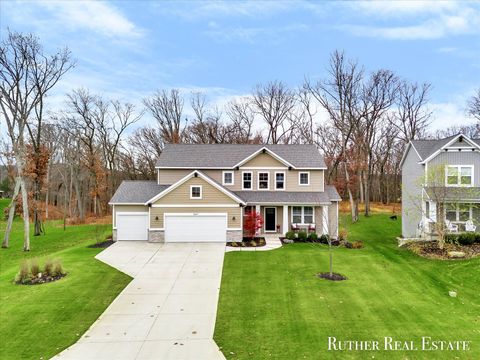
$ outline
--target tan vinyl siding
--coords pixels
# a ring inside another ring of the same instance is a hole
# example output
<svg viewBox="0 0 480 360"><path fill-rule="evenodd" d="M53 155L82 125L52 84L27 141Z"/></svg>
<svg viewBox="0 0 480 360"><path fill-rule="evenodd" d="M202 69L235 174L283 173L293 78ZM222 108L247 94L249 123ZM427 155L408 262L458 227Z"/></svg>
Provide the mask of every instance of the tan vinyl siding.
<svg viewBox="0 0 480 360"><path fill-rule="evenodd" d="M150 228L164 228L164 213L228 213L228 228L241 228L241 216L242 207L216 207L212 208L194 207L183 207L179 208L171 207L151 207ZM235 217L235 220L232 219Z"/></svg>
<svg viewBox="0 0 480 360"><path fill-rule="evenodd" d="M200 177L193 177L188 180L155 202L155 204L174 204L191 205L193 206L202 204L237 204L234 200ZM202 186L202 199L190 199L190 186L197 185Z"/></svg>
<svg viewBox="0 0 480 360"><path fill-rule="evenodd" d="M324 170L310 170L310 186L299 186L299 172L304 172L297 170L279 169L251 170L240 168L240 170L233 170L234 174L234 185L225 185L225 188L234 191L241 191L243 179L242 172L251 171L253 179L253 190L256 191L258 187L258 172L269 172L269 187L270 191L275 191L275 172L284 171L286 176L286 187L285 191L304 191L308 192L317 191L324 191ZM194 169L187 170L183 169L160 169L160 173L159 177L161 185L170 185L177 182L187 175L191 173ZM218 183L222 184L222 170L198 170L214 180ZM223 169L226 171L233 171L230 169Z"/></svg>
<svg viewBox="0 0 480 360"><path fill-rule="evenodd" d="M148 207L143 205L115 205L113 209L113 226L115 229L116 225L116 214L122 212L148 212Z"/></svg>
<svg viewBox="0 0 480 360"><path fill-rule="evenodd" d="M241 168L248 167L286 167L286 165L276 159L269 154L267 153L260 153L250 160L242 165L241 164Z"/></svg>
<svg viewBox="0 0 480 360"><path fill-rule="evenodd" d="M337 237L338 235L338 202L333 202L332 205L328 206L328 212L329 220L328 224L329 228L329 235L332 237Z"/></svg>

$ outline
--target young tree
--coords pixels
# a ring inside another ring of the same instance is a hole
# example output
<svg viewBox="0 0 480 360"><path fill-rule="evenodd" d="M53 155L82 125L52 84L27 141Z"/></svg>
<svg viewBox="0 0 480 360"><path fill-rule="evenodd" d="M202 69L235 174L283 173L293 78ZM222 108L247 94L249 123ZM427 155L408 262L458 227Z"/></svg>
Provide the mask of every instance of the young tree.
<svg viewBox="0 0 480 360"><path fill-rule="evenodd" d="M43 117L44 101L47 94L58 81L65 72L73 66L68 49L61 50L52 56L45 55L37 37L30 34L22 34L9 31L0 48L0 105L2 116L6 120L7 130L14 151L17 170L17 174L15 188L10 206L10 210L4 240L1 246L8 247L10 233L14 215L17 198L20 191L22 192L22 202L24 222L24 251L28 251L30 247L28 194L24 173L26 157L26 149L25 134L27 130L38 151L40 151L40 142L41 126Z"/></svg>
<svg viewBox="0 0 480 360"><path fill-rule="evenodd" d="M251 211L244 216L243 223L244 233L245 235L253 240L258 231L262 228L264 222L263 218L259 212Z"/></svg>

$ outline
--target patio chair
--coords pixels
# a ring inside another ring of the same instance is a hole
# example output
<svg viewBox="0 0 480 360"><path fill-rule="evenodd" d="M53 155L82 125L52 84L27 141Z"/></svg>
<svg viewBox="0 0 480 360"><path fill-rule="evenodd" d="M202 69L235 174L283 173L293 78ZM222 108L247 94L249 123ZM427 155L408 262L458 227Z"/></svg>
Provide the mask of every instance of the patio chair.
<svg viewBox="0 0 480 360"><path fill-rule="evenodd" d="M455 233L458 233L459 230L458 225L451 223L451 221L447 220L445 221L445 225L447 229L447 231Z"/></svg>
<svg viewBox="0 0 480 360"><path fill-rule="evenodd" d="M291 230L294 231L299 231L300 229L301 228L297 225L299 224L293 223L291 225Z"/></svg>
<svg viewBox="0 0 480 360"><path fill-rule="evenodd" d="M308 228L308 232L315 232L316 230L316 225L314 224L309 224Z"/></svg>
<svg viewBox="0 0 480 360"><path fill-rule="evenodd" d="M475 232L476 230L476 225L474 225L472 220L468 220L465 224L465 231L470 232Z"/></svg>

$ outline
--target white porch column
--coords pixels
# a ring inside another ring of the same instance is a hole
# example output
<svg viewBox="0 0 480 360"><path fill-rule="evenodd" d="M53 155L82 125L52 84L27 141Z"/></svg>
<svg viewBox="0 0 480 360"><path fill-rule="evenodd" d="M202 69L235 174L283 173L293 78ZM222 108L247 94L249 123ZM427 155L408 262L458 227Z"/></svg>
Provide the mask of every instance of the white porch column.
<svg viewBox="0 0 480 360"><path fill-rule="evenodd" d="M260 205L255 205L255 210L256 214L260 214ZM256 236L257 235L258 235L262 233L263 231L264 226L263 224L262 229L257 230Z"/></svg>
<svg viewBox="0 0 480 360"><path fill-rule="evenodd" d="M329 224L328 207L326 206L322 206L322 220L323 234L328 234L329 232Z"/></svg>
<svg viewBox="0 0 480 360"><path fill-rule="evenodd" d="M289 231L288 222L288 207L289 206L285 205L283 207L283 214L282 229L282 233L285 234Z"/></svg>

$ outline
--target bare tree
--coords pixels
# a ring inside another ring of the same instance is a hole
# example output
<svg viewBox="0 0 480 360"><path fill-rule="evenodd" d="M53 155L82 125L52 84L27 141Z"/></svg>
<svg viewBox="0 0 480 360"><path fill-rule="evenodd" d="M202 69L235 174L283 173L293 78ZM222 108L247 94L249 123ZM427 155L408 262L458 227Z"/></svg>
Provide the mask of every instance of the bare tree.
<svg viewBox="0 0 480 360"><path fill-rule="evenodd" d="M426 130L428 127L430 118L432 113L428 110L426 106L428 102L428 95L431 88L431 84L425 83L420 85L416 83L411 83L404 81L400 83L398 90L397 103L397 110L391 118L391 124L399 129L400 136L406 145L410 140L420 138L425 135Z"/></svg>
<svg viewBox="0 0 480 360"><path fill-rule="evenodd" d="M296 99L295 92L290 89L283 83L279 81L275 81L262 85L257 85L253 93L252 103L254 111L262 118L267 125L267 135L266 142L275 144L288 142L289 133L292 129L292 116L296 103Z"/></svg>
<svg viewBox="0 0 480 360"><path fill-rule="evenodd" d="M255 118L255 114L252 108L251 99L246 97L233 100L226 105L226 113L230 121L230 125L232 129L232 137L231 139L232 143L244 144L251 143L262 143L263 141L260 134L255 132L253 126Z"/></svg>
<svg viewBox="0 0 480 360"><path fill-rule="evenodd" d="M156 92L152 97L144 99L144 104L156 120L159 126L163 141L166 143L180 143L182 138L182 114L184 101L177 89L172 89L169 93L165 90Z"/></svg>
<svg viewBox="0 0 480 360"><path fill-rule="evenodd" d="M474 96L472 96L467 105L467 113L474 118L479 122L480 122L480 88L479 88ZM479 128L480 126L477 122L477 128Z"/></svg>
<svg viewBox="0 0 480 360"><path fill-rule="evenodd" d="M347 60L343 52L335 51L331 56L328 71L330 77L326 80L313 83L307 79L304 84L304 88L312 94L312 95L328 113L332 126L340 133L341 146L340 155L332 162L333 172L341 164L343 164L346 186L349 198L351 208L352 222L358 221L358 199L352 186L351 175L348 169L348 162L346 158L348 146L359 126L361 115L359 111L359 106L361 85L363 78L363 69L359 68L357 62L353 61Z"/></svg>
<svg viewBox="0 0 480 360"><path fill-rule="evenodd" d="M10 207L9 217L2 247L8 247L11 228L18 194L21 189L24 224L24 252L30 249L28 196L25 179L25 162L26 156L25 131L28 131L35 149L39 149L41 136L41 126L43 118L44 100L48 93L66 71L73 66L68 49L61 50L52 56L45 55L37 37L30 34L22 34L9 31L0 48L0 88L1 92L0 103L3 117L6 121L8 134L10 138L15 155L17 170L16 184ZM35 221L39 220L36 206ZM36 197L40 189L35 189Z"/></svg>
<svg viewBox="0 0 480 360"><path fill-rule="evenodd" d="M123 154L121 158L125 172L126 170L129 177L134 179L138 176L144 179L151 178L155 173L155 165L158 158L161 154L164 146L161 130L155 127L150 127L148 126L137 129L128 139L128 146L122 146Z"/></svg>
<svg viewBox="0 0 480 360"><path fill-rule="evenodd" d="M365 210L365 216L370 216L370 191L372 183L372 174L374 170L374 153L378 140L377 136L380 134L379 130L382 121L386 121L386 114L394 102L397 90L397 78L390 70L380 70L373 73L367 83L362 86L361 96L361 113L362 115L358 130L360 131L356 138L364 140L358 145L362 147L365 156L366 166L362 180L364 192Z"/></svg>

